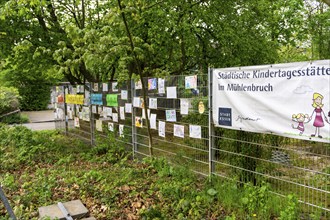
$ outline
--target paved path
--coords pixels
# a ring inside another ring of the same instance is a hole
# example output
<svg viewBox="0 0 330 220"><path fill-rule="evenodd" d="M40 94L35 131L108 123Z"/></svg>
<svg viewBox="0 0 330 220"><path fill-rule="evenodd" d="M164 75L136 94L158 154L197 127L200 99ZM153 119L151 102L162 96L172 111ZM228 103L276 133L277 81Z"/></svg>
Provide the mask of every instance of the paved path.
<svg viewBox="0 0 330 220"><path fill-rule="evenodd" d="M25 111L21 112L22 114L27 115L30 121L30 123L22 124L24 126L31 129L32 130L51 130L55 129L54 115L54 111L52 110L47 110L43 111Z"/></svg>
<svg viewBox="0 0 330 220"><path fill-rule="evenodd" d="M54 111L52 110L45 110L43 111L22 111L21 114L27 115L29 117L30 123L45 122L49 122L54 121Z"/></svg>
<svg viewBox="0 0 330 220"><path fill-rule="evenodd" d="M54 130L55 128L55 123L53 122L42 122L40 123L33 123L21 124L24 126L30 129L35 131L40 130Z"/></svg>

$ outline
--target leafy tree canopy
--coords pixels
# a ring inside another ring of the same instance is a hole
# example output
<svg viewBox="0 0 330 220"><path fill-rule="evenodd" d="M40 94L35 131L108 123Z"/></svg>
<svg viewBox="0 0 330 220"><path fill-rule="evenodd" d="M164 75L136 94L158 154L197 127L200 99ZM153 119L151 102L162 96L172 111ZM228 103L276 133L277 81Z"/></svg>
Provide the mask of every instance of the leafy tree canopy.
<svg viewBox="0 0 330 220"><path fill-rule="evenodd" d="M116 0L0 0L0 60L0 69L3 80L13 80L19 78L50 81L60 79L66 79L73 83L81 83L89 81L130 78L140 70L143 76L156 76L170 74L186 74L192 71L206 72L208 66L222 67L252 65L309 59L325 59L330 57L329 28L329 7L324 3L315 1L291 0L250 0L228 1L194 0L121 0L122 11ZM130 31L134 49L130 45L130 40L127 34L127 27ZM126 16L127 26L123 23L122 14ZM304 56L299 55L303 48Z"/></svg>

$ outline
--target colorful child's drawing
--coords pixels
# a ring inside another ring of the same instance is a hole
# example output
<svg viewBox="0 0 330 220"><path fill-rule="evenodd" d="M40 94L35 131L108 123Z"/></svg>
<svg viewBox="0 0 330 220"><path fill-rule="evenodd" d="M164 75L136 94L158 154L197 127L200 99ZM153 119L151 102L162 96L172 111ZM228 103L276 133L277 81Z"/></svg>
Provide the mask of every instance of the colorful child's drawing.
<svg viewBox="0 0 330 220"><path fill-rule="evenodd" d="M141 117L135 117L135 126L138 127L142 127L143 126L143 122Z"/></svg>
<svg viewBox="0 0 330 220"><path fill-rule="evenodd" d="M174 136L182 138L184 138L184 125L180 125L174 124Z"/></svg>
<svg viewBox="0 0 330 220"><path fill-rule="evenodd" d="M79 118L78 117L74 117L74 127L78 127L79 128L80 127Z"/></svg>
<svg viewBox="0 0 330 220"><path fill-rule="evenodd" d="M186 76L185 79L185 88L188 89L197 89L197 75L192 75L194 76Z"/></svg>
<svg viewBox="0 0 330 220"><path fill-rule="evenodd" d="M170 109L172 110L168 110L164 111L166 112L166 121L175 122L176 122L176 110L174 109Z"/></svg>
<svg viewBox="0 0 330 220"><path fill-rule="evenodd" d="M152 90L157 89L157 78L152 78L148 79L148 90Z"/></svg>

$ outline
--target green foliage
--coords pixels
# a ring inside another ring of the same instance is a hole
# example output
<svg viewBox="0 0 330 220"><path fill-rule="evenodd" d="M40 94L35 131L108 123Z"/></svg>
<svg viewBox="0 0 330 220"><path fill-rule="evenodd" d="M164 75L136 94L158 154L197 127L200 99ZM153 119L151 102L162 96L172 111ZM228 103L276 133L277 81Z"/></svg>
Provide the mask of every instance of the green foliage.
<svg viewBox="0 0 330 220"><path fill-rule="evenodd" d="M42 110L47 109L50 99L50 89L53 84L56 80L52 77L47 77L41 73L37 74L32 70L27 67L24 67L25 71L20 71L14 70L1 72L0 68L0 81L6 85L11 86L17 88L18 91L21 98L20 101L20 108L23 110ZM8 64L8 68L13 68L13 66Z"/></svg>
<svg viewBox="0 0 330 220"><path fill-rule="evenodd" d="M324 4L318 4L318 10L309 11L308 4L301 0L289 1L285 0L273 1L268 0L230 1L174 1L120 0L123 10L119 10L118 1L97 1L97 5L93 0L77 1L63 1L55 3L51 1L25 1L8 0L0 4L1 17L0 24L3 29L0 34L1 57L5 59L2 71L15 72L7 75L29 75L30 79L38 79L38 75L44 78L66 79L72 82L77 82L114 79L123 80L129 78L134 74L138 74L137 61L143 76L164 76L170 74L187 74L192 70L206 73L208 66L221 67L252 65L297 60L301 59L298 52L294 57L280 56L284 47L292 48L309 46L309 40L315 45L313 54L319 53L320 58L327 57L329 37L326 27L329 10ZM122 17L122 12L124 13L134 46L134 51L132 51Z"/></svg>
<svg viewBox="0 0 330 220"><path fill-rule="evenodd" d="M265 184L259 187L255 186L253 186L249 183L244 185L244 196L241 200L243 205L247 211L248 215L250 216L257 215L265 218L270 216L266 216L267 212L269 208L267 203L269 192L269 186Z"/></svg>
<svg viewBox="0 0 330 220"><path fill-rule="evenodd" d="M96 141L97 145L93 147L91 151L91 157L93 157L93 155L102 156L102 161L105 161L111 163L123 162L130 156L129 152L125 150L125 148L124 144L115 137L113 132L108 132L107 137L108 138L104 138L98 137Z"/></svg>
<svg viewBox="0 0 330 220"><path fill-rule="evenodd" d="M141 162L128 160L126 152L124 155L122 146L117 145L115 138L109 136L107 143L100 143L95 147L90 147L74 139L62 136L57 131L34 132L24 127L10 127L0 123L0 182L4 187L6 194L12 202L15 213L19 219L38 219L37 207L53 204L59 201L69 201L75 198L81 199L94 216L98 219L118 219L128 216L137 219L267 219L299 219L300 212L297 198L291 194L286 198L278 197L270 193L271 189L269 185L264 183L259 186L255 186L250 183L240 188L236 181L225 180L215 177L210 180L197 175L190 170L188 165L178 166L170 163L164 159L146 158ZM4 207L0 205L0 217L5 215ZM312 217L316 219L322 215L316 212Z"/></svg>
<svg viewBox="0 0 330 220"><path fill-rule="evenodd" d="M23 85L18 88L21 98L22 96L21 105L21 109L24 110L28 111L43 110L47 109L48 105L50 102L50 82L48 83L43 83L41 79L40 81L32 82L31 84L27 84Z"/></svg>
<svg viewBox="0 0 330 220"><path fill-rule="evenodd" d="M17 89L16 89L12 87L2 87L1 85L0 90L0 116L3 114L16 110L19 108L19 101L20 97L18 93Z"/></svg>
<svg viewBox="0 0 330 220"><path fill-rule="evenodd" d="M15 113L17 114L13 114L3 117L4 118L0 118L0 123L11 124L20 124L29 122L29 120L28 116L25 115L20 113Z"/></svg>
<svg viewBox="0 0 330 220"><path fill-rule="evenodd" d="M119 10L117 1L64 1L56 2L49 1L9 0L0 2L0 24L2 28L0 34L0 83L18 88L22 100L21 107L26 110L38 110L46 108L49 100L49 86L60 80L65 80L74 83L114 80L123 81L139 74L140 68L142 76L164 76L172 74L185 75L193 72L206 73L208 67L222 67L255 65L316 59L327 59L330 55L329 18L329 7L316 1L290 0L272 1L268 0L228 1L196 1L172 0L168 1L144 0L137 1L122 0L123 11ZM131 48L121 13L125 15L134 48Z"/></svg>
<svg viewBox="0 0 330 220"><path fill-rule="evenodd" d="M330 13L329 5L322 3L317 4L313 4L313 2L307 2L306 5L306 10L309 15L308 20L308 24L307 22L310 38L313 47L309 48L311 55L311 59L315 60L316 59L330 59L330 32L329 28L330 23L329 19Z"/></svg>
<svg viewBox="0 0 330 220"><path fill-rule="evenodd" d="M298 219L299 213L298 200L296 196L291 194L287 196L286 208L282 211L280 213L280 218L278 219L285 220L291 220Z"/></svg>
<svg viewBox="0 0 330 220"><path fill-rule="evenodd" d="M5 151L0 156L0 163L3 169L14 169L18 167L27 165L31 166L41 162L47 163L51 163L57 161L64 156L61 154L55 154L51 157L47 156L49 152L57 153L60 152L64 154L69 150L73 151L68 148L73 144L77 144L77 148L80 144L76 141L72 142L74 143L69 144L68 140L60 138L59 134L55 131L41 132L34 132L27 128L23 126L19 126L9 127L3 124L0 124L0 141L1 151ZM53 141L57 140L57 142Z"/></svg>

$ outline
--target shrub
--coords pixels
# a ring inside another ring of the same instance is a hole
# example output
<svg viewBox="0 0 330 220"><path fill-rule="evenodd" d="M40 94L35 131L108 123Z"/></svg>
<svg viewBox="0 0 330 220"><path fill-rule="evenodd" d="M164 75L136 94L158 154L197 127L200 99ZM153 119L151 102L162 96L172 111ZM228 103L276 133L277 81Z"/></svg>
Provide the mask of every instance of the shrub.
<svg viewBox="0 0 330 220"><path fill-rule="evenodd" d="M29 122L29 120L28 116L25 115L20 113L17 113L13 114L6 116L2 118L0 118L0 122L2 123L9 124L20 124Z"/></svg>
<svg viewBox="0 0 330 220"><path fill-rule="evenodd" d="M4 114L15 110L19 108L19 103L20 97L17 89L16 89L12 87L0 87L0 116Z"/></svg>

